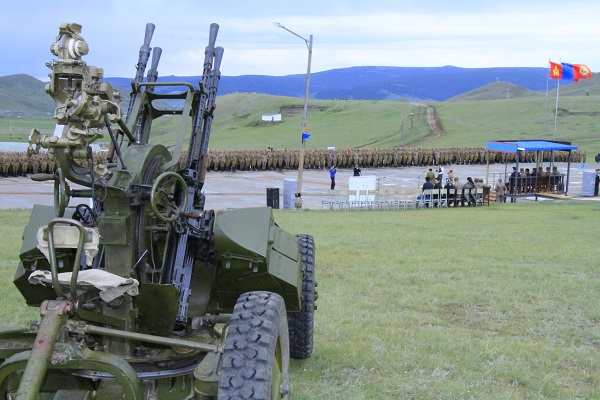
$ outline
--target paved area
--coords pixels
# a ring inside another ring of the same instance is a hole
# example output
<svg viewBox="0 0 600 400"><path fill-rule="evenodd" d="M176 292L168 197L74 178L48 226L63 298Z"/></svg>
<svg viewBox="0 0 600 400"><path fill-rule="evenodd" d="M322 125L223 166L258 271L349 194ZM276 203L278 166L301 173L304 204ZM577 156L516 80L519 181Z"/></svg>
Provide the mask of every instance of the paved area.
<svg viewBox="0 0 600 400"><path fill-rule="evenodd" d="M206 209L240 208L266 205L266 188L278 188L280 193L280 208L284 207L283 203L284 179L297 179L298 171L278 171L209 172L204 189L206 196ZM36 182L24 177L0 178L0 209L30 208L35 204L53 205L53 182ZM376 176L380 189L408 190L407 191L419 190L430 167L405 167L397 168L362 169L362 176ZM328 170L310 170L304 170L302 193L304 209L319 209L329 190L330 182ZM444 166L446 174L450 169L464 183L467 177L486 179L486 165L458 165ZM572 164L570 172L569 195L584 200L600 200L596 197L581 197L582 169L579 164ZM352 169L338 169L335 188L344 189L348 187L348 181L352 174ZM494 164L489 167L488 179L492 186L505 171L505 164ZM556 163L561 173L566 173L567 163ZM584 170L592 170L597 168L597 164L588 164ZM519 164L524 168L533 168L535 164ZM513 166L509 164L506 170L510 173Z"/></svg>

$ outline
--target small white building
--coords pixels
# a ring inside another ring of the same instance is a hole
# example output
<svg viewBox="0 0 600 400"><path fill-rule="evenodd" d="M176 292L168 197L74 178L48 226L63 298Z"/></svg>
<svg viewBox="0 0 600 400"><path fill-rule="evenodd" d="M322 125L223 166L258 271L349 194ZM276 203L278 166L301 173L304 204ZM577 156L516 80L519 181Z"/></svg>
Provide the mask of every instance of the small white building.
<svg viewBox="0 0 600 400"><path fill-rule="evenodd" d="M280 121L282 120L280 112L279 114L263 114L262 117L262 121L269 121L273 122Z"/></svg>

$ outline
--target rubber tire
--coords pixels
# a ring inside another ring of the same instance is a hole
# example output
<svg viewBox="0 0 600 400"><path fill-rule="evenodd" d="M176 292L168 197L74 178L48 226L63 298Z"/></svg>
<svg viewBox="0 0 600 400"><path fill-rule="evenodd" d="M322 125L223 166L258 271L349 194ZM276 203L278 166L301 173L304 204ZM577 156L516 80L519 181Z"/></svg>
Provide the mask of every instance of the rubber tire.
<svg viewBox="0 0 600 400"><path fill-rule="evenodd" d="M315 301L317 297L315 275L315 248L313 236L300 234L297 235L300 247L302 262L303 273L302 286L302 300L301 307L299 312L288 315L288 325L290 341L290 356L294 359L305 359L310 357L313 352L314 322L314 312L316 308Z"/></svg>
<svg viewBox="0 0 600 400"><path fill-rule="evenodd" d="M254 399L265 400L289 398L289 342L285 302L280 295L269 292L248 292L240 296L235 306L230 322L225 342L220 373L218 395L218 400L239 399Z"/></svg>

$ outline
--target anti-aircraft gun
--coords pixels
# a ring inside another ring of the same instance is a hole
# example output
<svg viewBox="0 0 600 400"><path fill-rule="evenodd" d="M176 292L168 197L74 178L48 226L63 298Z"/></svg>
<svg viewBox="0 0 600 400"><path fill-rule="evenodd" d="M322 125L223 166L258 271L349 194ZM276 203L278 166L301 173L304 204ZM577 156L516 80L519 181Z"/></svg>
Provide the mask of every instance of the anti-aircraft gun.
<svg viewBox="0 0 600 400"><path fill-rule="evenodd" d="M184 82L158 82L157 71L161 50L155 47L146 80L144 74L150 55L154 25L147 24L126 115L121 110L121 95L102 79L104 71L82 61L89 48L82 36L80 24L62 24L50 51L58 58L47 65L52 70L46 92L57 102L55 135L45 135L33 130L30 136L30 154L46 148L60 163L55 175L33 176L37 180L54 180L54 206L35 205L24 232L19 265L13 281L29 306L40 308L41 319L25 326L0 329L0 397L8 399L28 400L40 398L69 399L180 399L237 398L276 399L290 397L289 358L308 358L313 352L313 318L316 307L315 250L312 236L288 234L275 223L270 207L205 211L203 191L209 139L224 49L215 46L219 26L212 23L199 88ZM178 126L172 148L158 143L154 127ZM105 161L94 157L90 146L101 138L112 144ZM187 158L182 146L188 137Z"/></svg>

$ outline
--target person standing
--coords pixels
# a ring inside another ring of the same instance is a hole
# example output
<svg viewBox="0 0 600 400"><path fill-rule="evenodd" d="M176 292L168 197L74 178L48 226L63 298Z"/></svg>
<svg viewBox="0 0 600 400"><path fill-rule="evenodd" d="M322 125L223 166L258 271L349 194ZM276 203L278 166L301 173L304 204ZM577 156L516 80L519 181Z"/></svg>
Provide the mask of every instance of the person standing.
<svg viewBox="0 0 600 400"><path fill-rule="evenodd" d="M432 169L433 168L429 168L426 174L426 177L428 177L431 183L432 182L433 182L435 178L435 174Z"/></svg>
<svg viewBox="0 0 600 400"><path fill-rule="evenodd" d="M437 178L440 183L443 182L443 178L444 170L443 166L440 164L438 168L437 170L436 168Z"/></svg>
<svg viewBox="0 0 600 400"><path fill-rule="evenodd" d="M329 172L330 173L331 185L331 190L334 190L335 188L335 181L336 169L335 165L331 165Z"/></svg>
<svg viewBox="0 0 600 400"><path fill-rule="evenodd" d="M357 165L359 164L355 164L353 170L353 176L361 176L361 168Z"/></svg>
<svg viewBox="0 0 600 400"><path fill-rule="evenodd" d="M472 193L472 189L475 189L475 185L473 180L471 177L467 177L467 182L463 185L462 190L462 196L461 205L464 206L464 202L466 201L468 206L471 206L471 204L475 205L476 200Z"/></svg>
<svg viewBox="0 0 600 400"><path fill-rule="evenodd" d="M499 178L497 184L495 188L496 196L496 202L500 202L501 203L505 201L505 192L506 188L501 178Z"/></svg>

